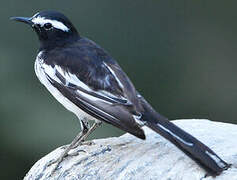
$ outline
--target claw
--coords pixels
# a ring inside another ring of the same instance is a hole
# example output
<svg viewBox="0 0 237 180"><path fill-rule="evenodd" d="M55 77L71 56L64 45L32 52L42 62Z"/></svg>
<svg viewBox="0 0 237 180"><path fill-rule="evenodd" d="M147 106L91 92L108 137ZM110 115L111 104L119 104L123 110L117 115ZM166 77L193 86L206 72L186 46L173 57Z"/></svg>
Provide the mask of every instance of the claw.
<svg viewBox="0 0 237 180"><path fill-rule="evenodd" d="M84 150L79 150L72 152L68 153L68 156L75 156L79 155L80 152L86 153L86 151Z"/></svg>
<svg viewBox="0 0 237 180"><path fill-rule="evenodd" d="M93 132L100 124L101 123L94 123L92 127L85 132L83 131L79 133L71 143L70 145L61 147L64 151L62 153L59 157L58 159L50 160L52 161L47 164L47 167L52 166L50 165L55 164L49 176L52 176L57 169L59 165L63 160L66 156L71 155L78 155L79 152L85 152L86 154L86 151L82 150L78 150L76 154L75 153L69 154L69 151L74 148L81 144L84 145L93 145L94 143L90 141L86 142L83 141Z"/></svg>
<svg viewBox="0 0 237 180"><path fill-rule="evenodd" d="M79 146L87 145L88 146L94 145L96 144L92 141L85 141L78 143L73 146L72 149L74 149L78 147Z"/></svg>
<svg viewBox="0 0 237 180"><path fill-rule="evenodd" d="M91 146L96 144L92 141L85 141L80 144L81 145L86 145Z"/></svg>
<svg viewBox="0 0 237 180"><path fill-rule="evenodd" d="M55 163L56 163L57 160L53 159L49 161L46 165L48 167Z"/></svg>

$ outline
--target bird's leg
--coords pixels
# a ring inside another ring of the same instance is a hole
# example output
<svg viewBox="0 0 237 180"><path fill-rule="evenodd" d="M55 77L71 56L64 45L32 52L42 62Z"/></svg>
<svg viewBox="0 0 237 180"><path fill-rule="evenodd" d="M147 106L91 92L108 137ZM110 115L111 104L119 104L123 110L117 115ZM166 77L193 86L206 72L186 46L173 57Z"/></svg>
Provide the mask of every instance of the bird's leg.
<svg viewBox="0 0 237 180"><path fill-rule="evenodd" d="M54 167L51 172L51 176L54 173L58 166L63 160L64 157L68 155L68 152L72 149L76 147L88 137L97 127L101 125L101 122L97 122L93 124L91 128L88 129L88 124L85 129L85 126L84 128L74 139L71 143L63 152L58 159L57 159L49 164L48 165L49 167L50 165L55 163ZM83 122L82 123L83 125Z"/></svg>
<svg viewBox="0 0 237 180"><path fill-rule="evenodd" d="M83 136L81 139L81 140L78 141L73 148L75 148L80 145L82 144L85 145L89 145L93 143L91 142L84 142L91 133L98 127L103 123L99 121L100 122L95 122L91 127Z"/></svg>
<svg viewBox="0 0 237 180"><path fill-rule="evenodd" d="M53 170L51 172L51 176L57 168L59 164L63 161L63 158L67 156L69 151L74 148L78 141L81 141L79 140L83 138L82 137L86 134L90 127L88 122L84 120L80 120L81 126L81 131L66 148L59 157L59 158L56 159L48 163L48 167L49 166L53 164L55 164Z"/></svg>
<svg viewBox="0 0 237 180"><path fill-rule="evenodd" d="M69 146L66 147L66 148L59 157L60 158L56 158L58 159L51 161L52 162L48 163L48 167L49 166L53 164L55 164L55 166L51 172L52 175L53 173L56 169L57 169L58 165L62 162L64 157L68 155L68 153L72 148L73 150L73 148L78 141L83 137L86 132L85 130L83 131L81 131L74 139ZM87 130L88 132L88 129Z"/></svg>
<svg viewBox="0 0 237 180"><path fill-rule="evenodd" d="M82 140L83 141L85 141L90 134L98 127L103 123L100 121L96 122L95 122L89 130L83 135Z"/></svg>

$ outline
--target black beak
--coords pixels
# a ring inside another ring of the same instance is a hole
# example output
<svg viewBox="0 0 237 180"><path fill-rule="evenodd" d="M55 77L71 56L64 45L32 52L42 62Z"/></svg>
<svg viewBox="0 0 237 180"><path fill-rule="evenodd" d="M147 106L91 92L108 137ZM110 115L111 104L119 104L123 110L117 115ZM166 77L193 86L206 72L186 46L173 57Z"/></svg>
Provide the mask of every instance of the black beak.
<svg viewBox="0 0 237 180"><path fill-rule="evenodd" d="M25 17L11 17L10 20L13 20L21 22L28 24L32 26L33 25L33 21L32 23L31 18Z"/></svg>

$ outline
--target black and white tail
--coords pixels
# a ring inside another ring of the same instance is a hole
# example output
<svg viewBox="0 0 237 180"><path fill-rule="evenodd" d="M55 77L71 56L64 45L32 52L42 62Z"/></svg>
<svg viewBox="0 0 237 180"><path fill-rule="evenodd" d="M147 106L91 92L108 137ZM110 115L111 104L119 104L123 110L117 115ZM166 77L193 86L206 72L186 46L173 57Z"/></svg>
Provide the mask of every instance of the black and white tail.
<svg viewBox="0 0 237 180"><path fill-rule="evenodd" d="M142 117L142 121L144 121L144 124L170 141L187 155L204 168L211 175L216 176L214 175L219 175L222 171L227 169L230 165L221 159L218 155L205 145L194 137L183 130L171 122L166 118L162 116L153 110L151 106L143 99L142 102L143 100L144 113Z"/></svg>

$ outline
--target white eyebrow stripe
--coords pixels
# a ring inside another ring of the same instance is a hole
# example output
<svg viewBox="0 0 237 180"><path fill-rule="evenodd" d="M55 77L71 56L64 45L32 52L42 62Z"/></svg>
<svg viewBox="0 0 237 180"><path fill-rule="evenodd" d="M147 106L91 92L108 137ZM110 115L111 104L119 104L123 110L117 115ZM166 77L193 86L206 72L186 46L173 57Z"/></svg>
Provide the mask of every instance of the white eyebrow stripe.
<svg viewBox="0 0 237 180"><path fill-rule="evenodd" d="M58 20L53 20L47 19L43 17L38 16L38 17L32 19L32 21L34 24L38 24L42 27L45 23L51 23L53 27L61 30L64 31L68 32L70 29L61 22L57 21Z"/></svg>

